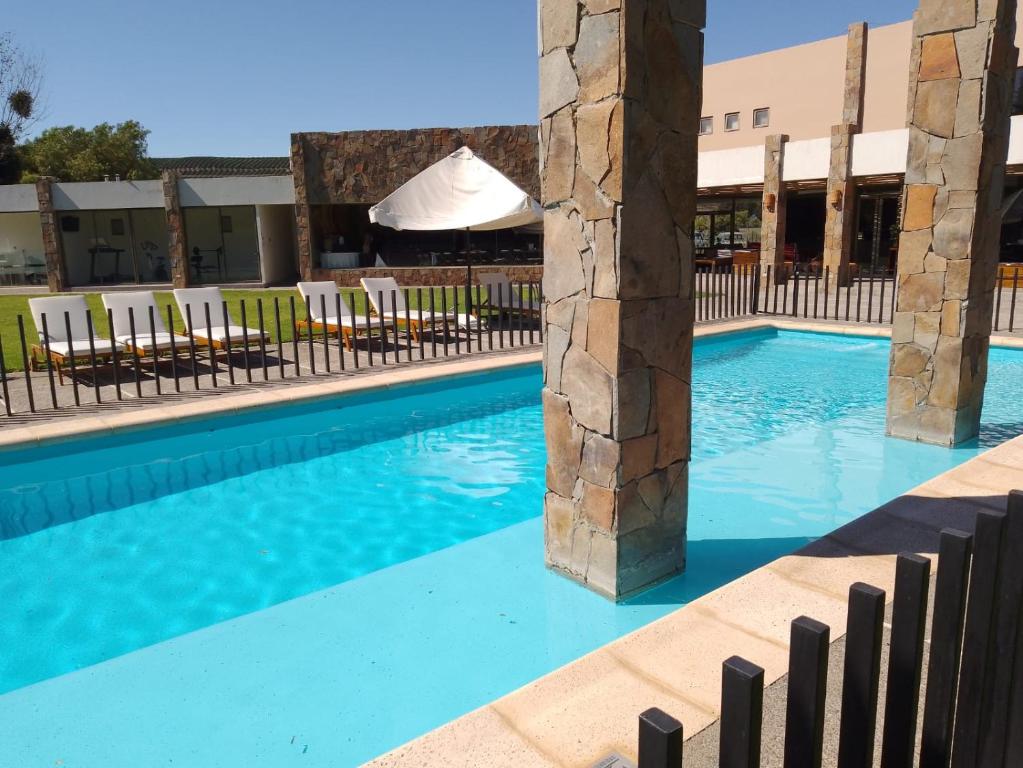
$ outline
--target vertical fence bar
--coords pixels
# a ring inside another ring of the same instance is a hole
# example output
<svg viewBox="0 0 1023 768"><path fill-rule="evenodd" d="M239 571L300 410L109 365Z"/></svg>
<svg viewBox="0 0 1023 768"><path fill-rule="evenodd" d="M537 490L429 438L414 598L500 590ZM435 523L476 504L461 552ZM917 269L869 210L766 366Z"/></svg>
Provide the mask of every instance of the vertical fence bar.
<svg viewBox="0 0 1023 768"><path fill-rule="evenodd" d="M112 369L112 373L115 389L116 400L123 401L123 396L120 383L120 373L117 358L117 346L112 344L112 358L113 362ZM112 338L114 325L113 320L113 313L112 309L107 309L107 319L108 327Z"/></svg>
<svg viewBox="0 0 1023 768"><path fill-rule="evenodd" d="M782 298L783 302L782 307L782 316L788 316L788 302L789 286L795 282L796 276L794 269L792 275L786 274L787 283L782 288Z"/></svg>
<svg viewBox="0 0 1023 768"><path fill-rule="evenodd" d="M86 308L86 328L89 340L90 362L93 381L94 397L96 403L100 404L102 401L101 388L98 375L98 367L95 349L95 331L93 322L92 311ZM115 355L114 364L117 364ZM172 324L167 327L173 328ZM173 343L173 332L171 336ZM116 347L114 350L116 356Z"/></svg>
<svg viewBox="0 0 1023 768"><path fill-rule="evenodd" d="M174 385L175 393L180 393L180 378L178 370L177 359L176 334L174 328L172 307L168 304L167 309L167 316L168 320L167 327L169 330L170 348L172 367L172 374Z"/></svg>
<svg viewBox="0 0 1023 768"><path fill-rule="evenodd" d="M311 311L311 297L306 295L305 299L306 321L306 329L308 336L307 347L309 358L309 363L311 372L314 376L317 372L315 357L314 338L313 321Z"/></svg>
<svg viewBox="0 0 1023 768"><path fill-rule="evenodd" d="M828 319L829 294L830 272L829 267L825 266L824 269L824 293L823 297L824 309L824 320ZM834 317L837 321L837 300L836 303L836 311Z"/></svg>
<svg viewBox="0 0 1023 768"><path fill-rule="evenodd" d="M890 325L894 323L894 318L898 296L898 274L897 269L893 272L893 282L892 299L890 308L889 321Z"/></svg>
<svg viewBox="0 0 1023 768"><path fill-rule="evenodd" d="M820 274L819 270L815 270L813 275L814 285L813 317L816 321L819 317L820 281Z"/></svg>
<svg viewBox="0 0 1023 768"><path fill-rule="evenodd" d="M972 536L957 530L944 530L941 534L930 643L927 681L921 741L920 768L948 768L951 755L952 733L966 603Z"/></svg>
<svg viewBox="0 0 1023 768"><path fill-rule="evenodd" d="M148 317L150 332L150 342L152 350L154 379L157 396L162 395L162 388L158 366L158 353L157 340L155 328L155 320L154 305L148 305Z"/></svg>
<svg viewBox="0 0 1023 768"><path fill-rule="evenodd" d="M761 265L758 263L752 265L752 274L753 280L751 288L752 296L752 314L757 315L760 309L759 300L759 292L761 281Z"/></svg>
<svg viewBox="0 0 1023 768"><path fill-rule="evenodd" d="M524 326L525 321L524 310L524 306L522 292L522 285L520 282L516 293L518 304L517 320L518 330L518 340L519 346L523 346L525 343Z"/></svg>
<svg viewBox="0 0 1023 768"><path fill-rule="evenodd" d="M657 708L652 708L642 713L639 718L638 761L638 768L679 768L682 764L683 738L683 724Z"/></svg>
<svg viewBox="0 0 1023 768"><path fill-rule="evenodd" d="M494 347L493 331L494 327L494 297L491 293L491 289L493 282L487 288L487 326L488 350L492 351Z"/></svg>
<svg viewBox="0 0 1023 768"><path fill-rule="evenodd" d="M190 361L194 390L199 390L200 384L197 364L196 349L190 303L185 303L185 315L186 329L188 334Z"/></svg>
<svg viewBox="0 0 1023 768"><path fill-rule="evenodd" d="M459 290L457 286L452 287L453 303L453 320L454 328L455 350L455 355L460 355L461 351L461 336L459 324Z"/></svg>
<svg viewBox="0 0 1023 768"><path fill-rule="evenodd" d="M2 336L0 336L0 390L2 390L2 394L6 416L11 416L12 412L8 388L6 362L5 362Z"/></svg>
<svg viewBox="0 0 1023 768"><path fill-rule="evenodd" d="M446 291L446 286L441 286L442 325L443 335L443 354L445 358L449 356L449 330L447 306L448 306ZM431 318L431 322L435 323L435 318ZM435 328L434 324L430 327Z"/></svg>
<svg viewBox="0 0 1023 768"><path fill-rule="evenodd" d="M34 394L31 378L31 366L26 342L23 315L17 315L17 323L18 327L23 366L25 373L27 395L31 414L36 412Z"/></svg>
<svg viewBox="0 0 1023 768"><path fill-rule="evenodd" d="M498 322L500 323L499 330L499 348L503 350L505 345L504 332L504 319L505 315L503 297L503 283L499 283L497 288L498 294Z"/></svg>
<svg viewBox="0 0 1023 768"><path fill-rule="evenodd" d="M973 768L978 765L981 728L989 674L993 666L991 656L992 644L990 640L994 625L995 605L1003 538L1007 520L1006 513L985 510L977 513L974 536L974 547L968 588L967 609L953 737L952 768Z"/></svg>
<svg viewBox="0 0 1023 768"><path fill-rule="evenodd" d="M846 285L846 298L845 321L849 322L851 314L851 304L852 284L851 279ZM839 269L837 274L842 275L843 271Z"/></svg>
<svg viewBox="0 0 1023 768"><path fill-rule="evenodd" d="M1008 329L1010 333L1014 332L1016 305L1017 307L1017 293L1019 277L1019 268L1015 267L1013 273L1013 282L1010 306L1009 324Z"/></svg>
<svg viewBox="0 0 1023 768"><path fill-rule="evenodd" d="M386 325L386 307L383 300L383 292L381 289L378 293L378 304L380 311L378 318L378 327L380 334L380 345L381 365L387 365L387 349L388 337ZM394 321L394 307L392 302L392 326L397 337L397 327Z"/></svg>
<svg viewBox="0 0 1023 768"><path fill-rule="evenodd" d="M65 310L64 315L66 337L68 342L70 373L73 393L73 397L75 406L80 406L80 399L78 389L76 365L75 360L76 354L73 344L70 320L70 313ZM112 341L112 345L117 343Z"/></svg>
<svg viewBox="0 0 1023 768"><path fill-rule="evenodd" d="M366 326L367 350L367 366L373 367L373 354L372 329L370 303L370 295L368 291L364 291L365 299L365 305L364 309Z"/></svg>
<svg viewBox="0 0 1023 768"><path fill-rule="evenodd" d="M417 338L419 358L421 361L425 359L425 354L423 326L423 310L422 287L417 286L416 290L417 300Z"/></svg>
<svg viewBox="0 0 1023 768"><path fill-rule="evenodd" d="M243 297L240 301L240 313L242 337L243 359L247 383L252 383L250 352L250 344L246 302ZM228 367L231 363L232 347L229 328L225 328L226 340L226 355Z"/></svg>
<svg viewBox="0 0 1023 768"><path fill-rule="evenodd" d="M792 315L794 318L798 318L799 308L799 295L800 277L798 271L794 270L792 280L793 286L792 309Z"/></svg>
<svg viewBox="0 0 1023 768"><path fill-rule="evenodd" d="M995 302L995 309L993 323L993 330L997 332L1000 330L1000 320L1002 296L1002 284L1000 267L996 281Z"/></svg>
<svg viewBox="0 0 1023 768"><path fill-rule="evenodd" d="M719 749L719 768L760 768L764 675L764 669L736 656L724 661L722 675L722 692Z"/></svg>
<svg viewBox="0 0 1023 768"><path fill-rule="evenodd" d="M856 280L857 288L857 298L856 319L856 323L860 322L861 318L862 294L863 282L862 275Z"/></svg>
<svg viewBox="0 0 1023 768"><path fill-rule="evenodd" d="M930 560L915 554L900 554L897 560L883 735L881 753L881 768L912 768L916 733L930 571Z"/></svg>
<svg viewBox="0 0 1023 768"><path fill-rule="evenodd" d="M224 344L226 348L226 366L228 373L230 385L234 385L235 383L231 353L233 347L231 338L229 314L226 301L222 301L223 330L224 334ZM211 361L214 353L213 340L210 338L210 347ZM245 329L243 318L243 336L247 333ZM244 319L244 310L242 315ZM249 381L252 381L250 376Z"/></svg>
<svg viewBox="0 0 1023 768"><path fill-rule="evenodd" d="M211 382L214 389L218 387L218 366L216 359L215 343L212 334L212 329L210 307L209 302L204 302L204 310L207 334L207 339L209 343L210 371ZM245 329L244 310L244 301L242 302L243 334ZM228 346L227 356L228 358L228 365L230 365L230 347ZM246 366L248 371L248 366L246 361ZM251 376L249 380L251 383Z"/></svg>
<svg viewBox="0 0 1023 768"><path fill-rule="evenodd" d="M329 344L329 325L327 321L326 302L326 297L325 293L320 293L321 312L320 316L322 327L322 337L323 349L325 357L325 368L327 373L331 373L330 349ZM340 323L340 318L337 319Z"/></svg>
<svg viewBox="0 0 1023 768"><path fill-rule="evenodd" d="M262 298L257 296L257 318L258 322L257 329L259 333L259 343L263 381L269 381L268 367L266 358L267 350L267 335L265 329L264 314ZM229 372L233 370L230 364L230 355L228 361L228 368ZM224 332L228 332L226 326Z"/></svg>
<svg viewBox="0 0 1023 768"><path fill-rule="evenodd" d="M345 333L345 318L342 311L340 292L335 292L335 318L337 322L337 340L338 344L340 369L343 373L346 369L346 347L344 339Z"/></svg>
<svg viewBox="0 0 1023 768"><path fill-rule="evenodd" d="M436 330L436 295L434 286L430 286L429 297L430 332L431 344L431 354L432 358L436 358L438 348ZM423 333L424 328L421 323L420 328L420 333ZM446 355L446 345L445 347L445 357Z"/></svg>
<svg viewBox="0 0 1023 768"><path fill-rule="evenodd" d="M695 272L696 315L697 321L701 322L705 320L704 306L705 304L705 292L703 288L703 275L702 271L698 266L694 266Z"/></svg>
<svg viewBox="0 0 1023 768"><path fill-rule="evenodd" d="M873 586L857 583L850 586L842 693L838 758L837 768L871 768L873 762L886 592Z"/></svg>
<svg viewBox="0 0 1023 768"><path fill-rule="evenodd" d="M294 360L295 375L297 377L301 375L299 352L299 335L297 321L296 305L294 296L289 297L290 316L292 335L292 348Z"/></svg>
<svg viewBox="0 0 1023 768"><path fill-rule="evenodd" d="M48 330L48 326L47 313L43 312L41 316L43 337L43 345L52 404L53 409L59 409L54 378L53 365L50 337Z"/></svg>
<svg viewBox="0 0 1023 768"><path fill-rule="evenodd" d="M1014 666L1020 663L1017 648L1020 628L1020 609L1023 598L1023 496L1018 491L1009 494L1007 515L1001 550L999 574L996 591L996 600L989 693L986 698L980 745L979 766L1019 765L1019 761L1007 762L1005 753L1012 696Z"/></svg>
<svg viewBox="0 0 1023 768"><path fill-rule="evenodd" d="M887 273L883 272L880 281L880 295L879 297L877 323L881 325L884 321L884 311L886 291L887 281Z"/></svg>
<svg viewBox="0 0 1023 768"><path fill-rule="evenodd" d="M823 737L830 630L828 626L804 616L793 621L791 627L788 692L785 729L784 768L820 768L822 760Z"/></svg>
<svg viewBox="0 0 1023 768"><path fill-rule="evenodd" d="M868 299L866 317L868 323L872 322L873 296L874 280L874 270L871 268L868 285Z"/></svg>
<svg viewBox="0 0 1023 768"><path fill-rule="evenodd" d="M281 321L280 305L279 296L274 296L274 315L277 340L277 354L278 360L279 376L282 381L285 379L284 342Z"/></svg>
<svg viewBox="0 0 1023 768"><path fill-rule="evenodd" d="M353 364L357 371L359 368L358 335L358 314L357 305L355 301L355 292L351 291L349 297L349 305L352 315L352 342ZM367 343L370 341L367 336Z"/></svg>
<svg viewBox="0 0 1023 768"><path fill-rule="evenodd" d="M803 315L804 319L808 317L809 297L810 275L807 273L804 277Z"/></svg>
<svg viewBox="0 0 1023 768"><path fill-rule="evenodd" d="M405 329L407 352L407 361L412 363L413 357L413 343L411 333L411 322L410 293L408 288L405 288L403 293L405 308Z"/></svg>
<svg viewBox="0 0 1023 768"><path fill-rule="evenodd" d="M395 289L391 289L390 294L391 327L393 332L394 346L394 360L395 364L400 363L400 348L399 344L400 336L400 328L396 305L397 293Z"/></svg>
<svg viewBox="0 0 1023 768"><path fill-rule="evenodd" d="M132 352L133 374L135 382L136 396L141 398L142 394L140 370L140 362L138 352L136 329L134 314L134 308L129 305L128 309L129 329ZM111 328L111 337L115 336Z"/></svg>

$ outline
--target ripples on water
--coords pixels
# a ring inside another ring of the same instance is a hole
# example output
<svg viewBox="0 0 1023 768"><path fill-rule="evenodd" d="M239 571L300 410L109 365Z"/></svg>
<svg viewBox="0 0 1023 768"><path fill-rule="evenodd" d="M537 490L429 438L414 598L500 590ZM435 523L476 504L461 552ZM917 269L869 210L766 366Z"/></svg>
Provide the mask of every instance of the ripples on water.
<svg viewBox="0 0 1023 768"><path fill-rule="evenodd" d="M105 440L76 455L38 455L40 460L0 469L0 556L3 560L0 632L0 691L9 690L397 564L537 516L543 510L544 454L537 368L438 387L394 393L381 402L351 400L344 409L289 411L289 418L220 422L217 430L188 434L184 428L120 445ZM952 452L883 438L888 344L877 340L784 333L699 342L695 350L692 465L689 538L726 553L743 551L735 542L776 542L788 551L978 452L978 445ZM981 447L1023 432L1018 396L1023 374L1023 354L994 349Z"/></svg>

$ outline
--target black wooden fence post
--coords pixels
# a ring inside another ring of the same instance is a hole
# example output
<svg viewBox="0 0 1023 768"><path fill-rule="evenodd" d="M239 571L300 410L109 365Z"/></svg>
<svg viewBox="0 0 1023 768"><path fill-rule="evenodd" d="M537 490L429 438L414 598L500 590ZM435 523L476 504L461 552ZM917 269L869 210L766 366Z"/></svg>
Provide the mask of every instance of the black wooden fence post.
<svg viewBox="0 0 1023 768"><path fill-rule="evenodd" d="M830 627L806 616L793 620L791 627L788 691L785 731L784 768L821 768L822 756Z"/></svg>
<svg viewBox="0 0 1023 768"><path fill-rule="evenodd" d="M722 676L722 692L719 755L719 768L759 768L760 764L764 677L763 669L737 656L724 661Z"/></svg>
<svg viewBox="0 0 1023 768"><path fill-rule="evenodd" d="M858 583L850 586L843 679L838 760L838 768L869 768L873 765L875 734L886 593L874 586Z"/></svg>
<svg viewBox="0 0 1023 768"><path fill-rule="evenodd" d="M660 709L652 708L642 713L639 718L638 768L681 768L682 762L683 724Z"/></svg>
<svg viewBox="0 0 1023 768"><path fill-rule="evenodd" d="M897 559L888 675L881 758L881 768L911 768L913 762L919 700L919 695L930 571L930 560L915 554L901 554Z"/></svg>

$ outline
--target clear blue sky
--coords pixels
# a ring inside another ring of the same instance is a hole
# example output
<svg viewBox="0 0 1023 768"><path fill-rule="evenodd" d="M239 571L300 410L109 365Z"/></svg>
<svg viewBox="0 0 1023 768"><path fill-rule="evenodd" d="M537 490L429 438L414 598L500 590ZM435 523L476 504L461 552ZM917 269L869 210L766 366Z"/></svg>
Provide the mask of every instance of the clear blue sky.
<svg viewBox="0 0 1023 768"><path fill-rule="evenodd" d="M291 131L421 127L534 122L537 102L536 0L177 0L173 2L82 0L7 0L0 22L0 32L10 31L24 48L45 60L47 114L39 127L137 119L151 130L150 151L155 156L198 154L286 155ZM874 26L909 19L916 1L912 0L710 0L705 61L710 63L841 34L849 23L864 19Z"/></svg>

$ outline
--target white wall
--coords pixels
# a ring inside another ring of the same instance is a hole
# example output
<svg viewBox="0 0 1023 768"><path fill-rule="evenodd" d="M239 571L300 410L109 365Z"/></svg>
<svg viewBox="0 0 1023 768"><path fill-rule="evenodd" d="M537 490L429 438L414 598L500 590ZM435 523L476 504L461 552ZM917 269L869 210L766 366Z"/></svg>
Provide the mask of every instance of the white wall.
<svg viewBox="0 0 1023 768"><path fill-rule="evenodd" d="M295 201L294 194L294 182L292 176L263 176L255 177L195 178L181 180L179 186L180 202L183 207L283 204L293 205Z"/></svg>
<svg viewBox="0 0 1023 768"><path fill-rule="evenodd" d="M0 260L4 260L11 265L19 265L34 262L45 261L44 248L39 215L36 211L22 213L0 213Z"/></svg>
<svg viewBox="0 0 1023 768"><path fill-rule="evenodd" d="M763 184L764 176L765 147L761 145L699 153L697 187L704 188L745 184Z"/></svg>
<svg viewBox="0 0 1023 768"><path fill-rule="evenodd" d="M907 160L909 130L905 129L891 130L860 134L853 137L852 174L858 177L862 176L900 174L905 172Z"/></svg>
<svg viewBox="0 0 1023 768"><path fill-rule="evenodd" d="M57 183L53 185L53 202L55 210L116 210L164 207L162 181L142 181Z"/></svg>
<svg viewBox="0 0 1023 768"><path fill-rule="evenodd" d="M787 143L785 149L783 176L784 181L801 181L827 178L830 165L831 138L793 141Z"/></svg>
<svg viewBox="0 0 1023 768"><path fill-rule="evenodd" d="M261 271L264 284L276 284L293 280L296 273L296 257L297 247L294 220L294 207L289 205L256 205L256 219L259 235Z"/></svg>

